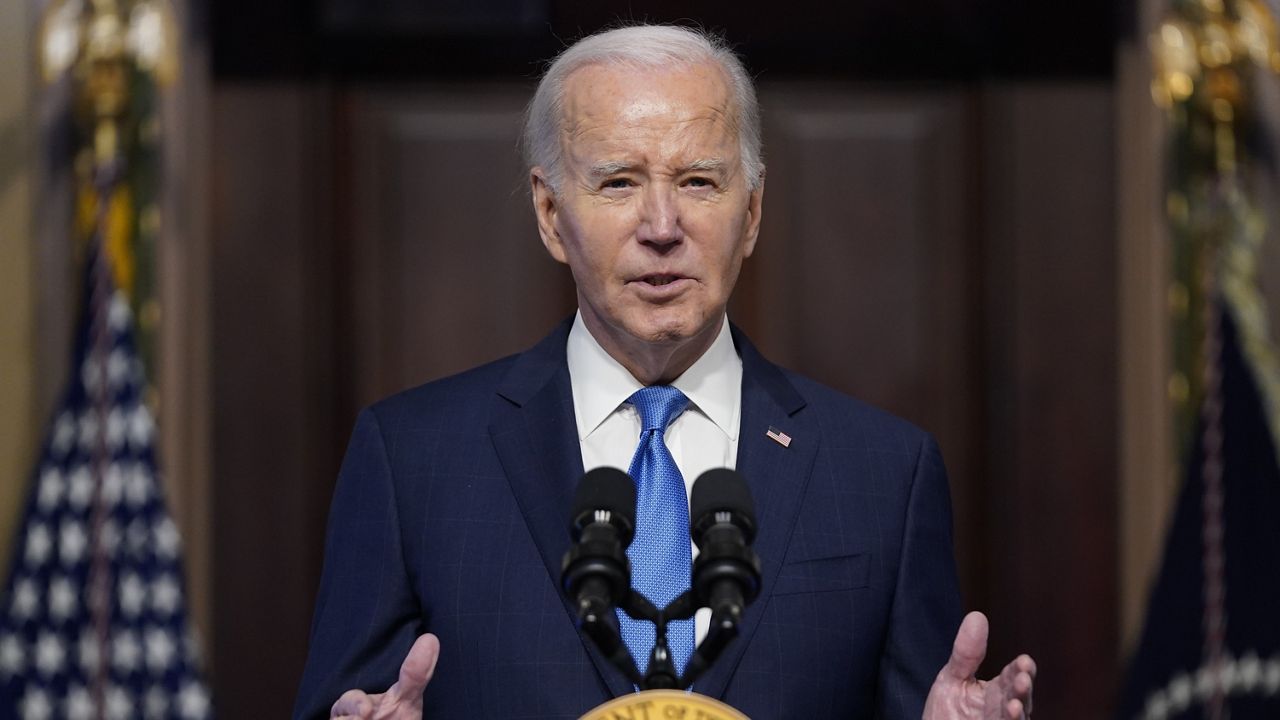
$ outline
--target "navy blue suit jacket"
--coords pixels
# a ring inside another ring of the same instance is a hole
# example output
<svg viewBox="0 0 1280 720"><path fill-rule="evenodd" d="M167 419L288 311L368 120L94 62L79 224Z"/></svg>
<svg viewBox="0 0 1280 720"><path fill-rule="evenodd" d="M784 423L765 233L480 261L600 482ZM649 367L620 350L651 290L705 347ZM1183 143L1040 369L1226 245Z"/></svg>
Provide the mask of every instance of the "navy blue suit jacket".
<svg viewBox="0 0 1280 720"><path fill-rule="evenodd" d="M355 427L333 499L309 654L294 716L323 718L340 693L353 687L379 693L396 681L399 665L416 636L429 630L441 638L440 662L424 696L426 718L573 718L632 687L575 628L572 611L558 588L561 558L569 546L568 511L583 470L565 356L568 323L524 353L393 396L362 412ZM757 550L763 566L762 593L745 614L741 634L695 686L695 691L721 699L753 718L920 718L926 692L947 657L961 614L952 549L950 503L943 464L934 440L912 425L767 362L735 327L734 340L743 361L742 413L737 468L750 484L758 514ZM772 425L794 438L788 448L765 436Z"/></svg>

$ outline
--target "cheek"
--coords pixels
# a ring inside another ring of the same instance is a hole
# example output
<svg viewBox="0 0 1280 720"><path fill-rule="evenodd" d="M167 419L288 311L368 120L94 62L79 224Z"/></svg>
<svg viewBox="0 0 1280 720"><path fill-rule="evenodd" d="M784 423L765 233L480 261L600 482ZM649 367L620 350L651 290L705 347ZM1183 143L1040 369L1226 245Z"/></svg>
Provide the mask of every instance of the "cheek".
<svg viewBox="0 0 1280 720"><path fill-rule="evenodd" d="M574 261L592 270L595 275L602 276L615 274L620 263L620 257L630 236L616 222L609 222L607 218L587 218L575 227L569 243L569 254Z"/></svg>

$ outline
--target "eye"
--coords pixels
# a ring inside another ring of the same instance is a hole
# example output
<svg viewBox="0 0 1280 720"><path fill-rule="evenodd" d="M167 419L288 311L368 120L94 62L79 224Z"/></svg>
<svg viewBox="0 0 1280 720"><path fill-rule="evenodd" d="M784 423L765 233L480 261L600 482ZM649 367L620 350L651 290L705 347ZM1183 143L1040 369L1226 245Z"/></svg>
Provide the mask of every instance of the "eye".
<svg viewBox="0 0 1280 720"><path fill-rule="evenodd" d="M697 188L706 188L713 187L714 183L710 179L705 177L696 176L687 179L685 182L686 186Z"/></svg>
<svg viewBox="0 0 1280 720"><path fill-rule="evenodd" d="M602 189L625 189L631 187L633 183L628 178L620 177L606 180L602 185Z"/></svg>

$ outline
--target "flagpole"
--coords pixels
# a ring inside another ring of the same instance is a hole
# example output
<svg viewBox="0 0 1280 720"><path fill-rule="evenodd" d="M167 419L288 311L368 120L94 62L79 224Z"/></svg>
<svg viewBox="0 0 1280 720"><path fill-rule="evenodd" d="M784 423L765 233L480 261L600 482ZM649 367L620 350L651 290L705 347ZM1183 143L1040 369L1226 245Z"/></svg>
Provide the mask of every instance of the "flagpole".
<svg viewBox="0 0 1280 720"><path fill-rule="evenodd" d="M106 474L111 461L107 435L111 402L109 372L112 336L109 326L112 286L110 262L102 242L110 197L116 180L118 167L114 158L95 167L95 185L100 199L89 254L93 266L90 270L90 292L92 358L97 379L93 389L93 406L98 419L92 460L95 488L92 502L90 532L91 565L88 587L92 623L97 641L98 662L92 681L92 692L98 720L104 720L109 661L109 647L113 581L110 560L104 540L107 512L105 497Z"/></svg>
<svg viewBox="0 0 1280 720"><path fill-rule="evenodd" d="M93 0L82 51L87 69L86 81L79 86L81 108L85 108L92 139L91 184L97 201L87 251L89 292L91 374L98 379L91 387L92 403L97 420L91 463L94 484L89 527L90 570L86 585L91 625L96 641L97 661L90 685L97 720L105 720L110 667L112 598L112 561L107 548L107 526L106 477L113 458L107 441L112 408L110 365L112 334L109 315L114 289L112 261L106 242L110 210L124 160L120 145L122 119L129 106L128 60L126 49L125 24L115 0Z"/></svg>
<svg viewBox="0 0 1280 720"><path fill-rule="evenodd" d="M1216 679L1221 677L1226 635L1226 598L1224 538L1223 439L1222 417L1223 412L1221 360L1222 346L1219 303L1215 301L1216 249L1210 249L1209 258L1202 271L1203 292L1206 299L1203 309L1204 336L1202 341L1203 375L1202 433L1200 440L1203 451L1201 472L1204 484L1202 509L1203 521L1201 532L1204 580L1204 664ZM1225 695L1222 683L1214 682L1206 708L1208 720L1224 720Z"/></svg>

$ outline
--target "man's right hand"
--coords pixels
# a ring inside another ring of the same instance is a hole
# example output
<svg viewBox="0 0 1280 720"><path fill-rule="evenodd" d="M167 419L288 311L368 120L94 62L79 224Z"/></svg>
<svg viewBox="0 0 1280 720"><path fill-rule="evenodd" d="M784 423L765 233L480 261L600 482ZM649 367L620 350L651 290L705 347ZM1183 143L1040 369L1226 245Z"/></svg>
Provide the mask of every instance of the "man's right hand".
<svg viewBox="0 0 1280 720"><path fill-rule="evenodd" d="M401 666L398 681L385 692L378 694L368 694L360 690L350 690L343 694L331 708L330 719L350 720L421 720L423 707L423 693L434 672L438 660L440 647L438 637L429 633L418 637Z"/></svg>

